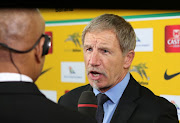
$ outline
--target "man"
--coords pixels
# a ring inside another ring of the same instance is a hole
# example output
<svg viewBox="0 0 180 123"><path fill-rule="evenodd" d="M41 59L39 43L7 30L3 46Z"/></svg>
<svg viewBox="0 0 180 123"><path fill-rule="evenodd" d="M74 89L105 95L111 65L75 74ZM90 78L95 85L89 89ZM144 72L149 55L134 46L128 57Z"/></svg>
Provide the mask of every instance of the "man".
<svg viewBox="0 0 180 123"><path fill-rule="evenodd" d="M44 50L47 44L45 44L45 40L50 39L44 34L45 28L45 22L40 13L37 9L2 9L1 7L0 12L0 67L0 121L5 123L10 122L14 122L21 123L19 122L28 123L40 123L44 122L51 123L61 122L68 123L75 123L73 122L82 123L91 123L95 121L87 119L78 112L72 111L67 109L60 105L56 104L48 99L40 92L38 88L34 83L40 75L42 70L45 58Z"/></svg>
<svg viewBox="0 0 180 123"><path fill-rule="evenodd" d="M99 123L142 123L162 123L178 123L177 112L175 106L163 98L155 95L148 89L140 85L132 76L128 71L133 60L135 53L134 51L136 43L135 33L131 25L122 18L116 15L110 14L104 14L93 19L85 28L83 32L82 36L84 55L85 64L87 72L87 76L90 84L75 89L69 92L60 98L58 103L71 108L77 110L77 103L80 96L82 92L87 91L93 91L96 96L97 96L98 106L96 113L96 118ZM102 103L101 102L102 100L106 100Z"/></svg>

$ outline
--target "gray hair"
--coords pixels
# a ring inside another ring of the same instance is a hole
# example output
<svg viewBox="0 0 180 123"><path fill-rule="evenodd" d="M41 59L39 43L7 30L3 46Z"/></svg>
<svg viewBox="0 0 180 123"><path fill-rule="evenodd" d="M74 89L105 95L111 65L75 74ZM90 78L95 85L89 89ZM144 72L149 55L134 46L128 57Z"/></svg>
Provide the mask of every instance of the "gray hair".
<svg viewBox="0 0 180 123"><path fill-rule="evenodd" d="M126 54L128 51L133 50L135 49L136 43L136 36L134 30L130 24L129 22L128 22L123 18L117 15L111 14L104 14L97 17L92 20L91 21L84 29L82 33L82 41L83 45L84 43L85 36L87 32L94 32L99 31L110 30L114 31L119 42L120 48L123 54Z"/></svg>

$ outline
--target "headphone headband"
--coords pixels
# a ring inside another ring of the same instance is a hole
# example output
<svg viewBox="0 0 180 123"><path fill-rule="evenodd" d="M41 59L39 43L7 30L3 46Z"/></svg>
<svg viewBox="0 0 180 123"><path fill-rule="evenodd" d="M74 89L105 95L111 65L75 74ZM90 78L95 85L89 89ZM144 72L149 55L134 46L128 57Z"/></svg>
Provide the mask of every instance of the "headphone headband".
<svg viewBox="0 0 180 123"><path fill-rule="evenodd" d="M36 42L30 49L23 51L18 50L14 49L3 43L0 43L0 47L1 46L10 50L17 53L25 53L29 52L36 47L36 45L41 41L39 40L43 37L45 37L45 41L43 47L43 54L41 55L45 55L49 53L48 52L49 48L50 48L49 43L51 43L50 38L48 35L44 34L42 34L38 40ZM45 48L47 49L44 49Z"/></svg>

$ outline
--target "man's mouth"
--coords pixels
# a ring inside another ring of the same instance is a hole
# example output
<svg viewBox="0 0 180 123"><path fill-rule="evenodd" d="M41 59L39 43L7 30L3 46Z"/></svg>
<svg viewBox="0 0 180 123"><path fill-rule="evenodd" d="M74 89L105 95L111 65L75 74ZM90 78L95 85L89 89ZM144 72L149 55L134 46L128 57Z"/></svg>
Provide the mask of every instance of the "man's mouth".
<svg viewBox="0 0 180 123"><path fill-rule="evenodd" d="M96 71L90 71L91 74L96 77L99 76L100 76L101 73L100 73Z"/></svg>
<svg viewBox="0 0 180 123"><path fill-rule="evenodd" d="M98 80L102 78L104 74L101 72L92 70L91 72L90 70L88 76L93 80Z"/></svg>
<svg viewBox="0 0 180 123"><path fill-rule="evenodd" d="M105 71L98 68L89 67L87 70L87 74L89 79L94 80L99 80L103 78L103 77L107 77L106 73L104 72Z"/></svg>

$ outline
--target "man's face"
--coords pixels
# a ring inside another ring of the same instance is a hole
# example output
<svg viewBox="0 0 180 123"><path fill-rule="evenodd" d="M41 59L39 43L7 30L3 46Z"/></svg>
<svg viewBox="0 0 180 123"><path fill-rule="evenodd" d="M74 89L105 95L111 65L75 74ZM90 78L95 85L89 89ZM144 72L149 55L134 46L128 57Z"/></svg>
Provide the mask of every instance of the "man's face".
<svg viewBox="0 0 180 123"><path fill-rule="evenodd" d="M84 57L87 74L87 76L91 86L103 92L108 90L114 86L124 78L126 74L125 68L124 68L126 56L123 56L122 52L120 48L119 43L114 32L110 30L106 30L104 31L94 32L90 32L86 33L84 41Z"/></svg>

